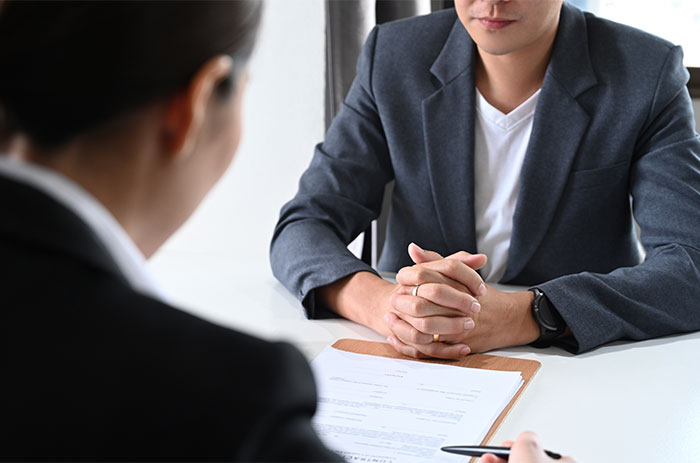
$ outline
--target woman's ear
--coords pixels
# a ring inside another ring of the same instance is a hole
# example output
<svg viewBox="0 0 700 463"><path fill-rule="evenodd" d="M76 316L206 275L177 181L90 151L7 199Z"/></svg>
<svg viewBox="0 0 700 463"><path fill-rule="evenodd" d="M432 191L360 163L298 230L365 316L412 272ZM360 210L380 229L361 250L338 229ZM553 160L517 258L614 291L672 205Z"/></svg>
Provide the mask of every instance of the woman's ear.
<svg viewBox="0 0 700 463"><path fill-rule="evenodd" d="M166 103L162 142L164 155L174 160L187 157L192 151L201 132L208 107L214 103L215 93L218 84L230 76L234 60L228 55L219 55L205 62L199 69L186 87L171 97Z"/></svg>

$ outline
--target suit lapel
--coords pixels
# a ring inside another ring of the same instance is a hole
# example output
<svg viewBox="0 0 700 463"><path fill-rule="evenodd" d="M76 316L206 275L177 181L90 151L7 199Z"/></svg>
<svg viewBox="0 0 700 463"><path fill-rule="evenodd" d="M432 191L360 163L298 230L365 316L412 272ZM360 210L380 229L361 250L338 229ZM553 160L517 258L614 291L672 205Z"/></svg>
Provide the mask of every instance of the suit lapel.
<svg viewBox="0 0 700 463"><path fill-rule="evenodd" d="M521 271L532 256L542 240L553 217L564 189L581 138L586 130L589 118L573 99L555 82L550 82L540 95L530 140L522 169L519 192L513 220L513 228L506 273L502 279L504 283L513 279ZM538 108L547 108L541 112Z"/></svg>
<svg viewBox="0 0 700 463"><path fill-rule="evenodd" d="M475 252L474 202L474 166L473 157L474 135L474 80L473 63L475 52L473 43L458 18L440 54L429 70L442 84L434 93L423 100L422 106L427 164L435 208L447 250L453 251L462 249Z"/></svg>
<svg viewBox="0 0 700 463"><path fill-rule="evenodd" d="M537 105L531 136L521 174L520 187L513 222L513 230L506 273L501 281L507 283L519 275L533 255L544 237L556 211L580 143L588 127L590 118L577 102L576 97L596 84L588 52L585 19L580 11L564 3L558 32L551 59Z"/></svg>

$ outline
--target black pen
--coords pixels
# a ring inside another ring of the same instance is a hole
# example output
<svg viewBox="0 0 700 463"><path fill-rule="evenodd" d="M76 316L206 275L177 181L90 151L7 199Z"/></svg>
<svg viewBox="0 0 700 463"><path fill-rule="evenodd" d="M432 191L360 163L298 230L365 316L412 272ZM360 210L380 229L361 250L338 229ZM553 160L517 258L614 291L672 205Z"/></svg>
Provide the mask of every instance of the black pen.
<svg viewBox="0 0 700 463"><path fill-rule="evenodd" d="M493 454L501 459L508 460L510 453L510 447L486 446L448 446L446 447L442 447L441 450L450 453L468 456L480 457L487 453ZM560 459L562 455L548 450L543 451L550 457L554 459Z"/></svg>

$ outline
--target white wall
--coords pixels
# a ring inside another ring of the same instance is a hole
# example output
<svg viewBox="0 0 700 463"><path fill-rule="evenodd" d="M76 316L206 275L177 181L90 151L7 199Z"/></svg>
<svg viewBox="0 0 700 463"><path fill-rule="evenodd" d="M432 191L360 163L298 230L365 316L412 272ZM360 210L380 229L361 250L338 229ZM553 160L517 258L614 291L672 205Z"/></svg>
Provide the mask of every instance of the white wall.
<svg viewBox="0 0 700 463"><path fill-rule="evenodd" d="M314 145L323 139L324 131L325 51L325 9L322 0L267 0L257 46L250 64L250 77L244 106L244 138L232 166L186 225L172 237L153 259L152 266L156 273L168 273L161 264L167 255L194 253L201 254L228 255L240 262L246 259L267 260L269 243L281 206L294 195L299 177L310 161Z"/></svg>

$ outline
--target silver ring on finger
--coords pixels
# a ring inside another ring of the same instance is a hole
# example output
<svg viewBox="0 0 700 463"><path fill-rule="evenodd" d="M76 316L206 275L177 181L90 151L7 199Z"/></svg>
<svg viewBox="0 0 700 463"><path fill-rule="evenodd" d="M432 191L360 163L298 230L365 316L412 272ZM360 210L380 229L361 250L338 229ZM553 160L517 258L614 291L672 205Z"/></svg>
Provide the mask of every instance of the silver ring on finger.
<svg viewBox="0 0 700 463"><path fill-rule="evenodd" d="M421 285L420 284L415 286L414 285L412 292L412 296L418 296L418 290Z"/></svg>

